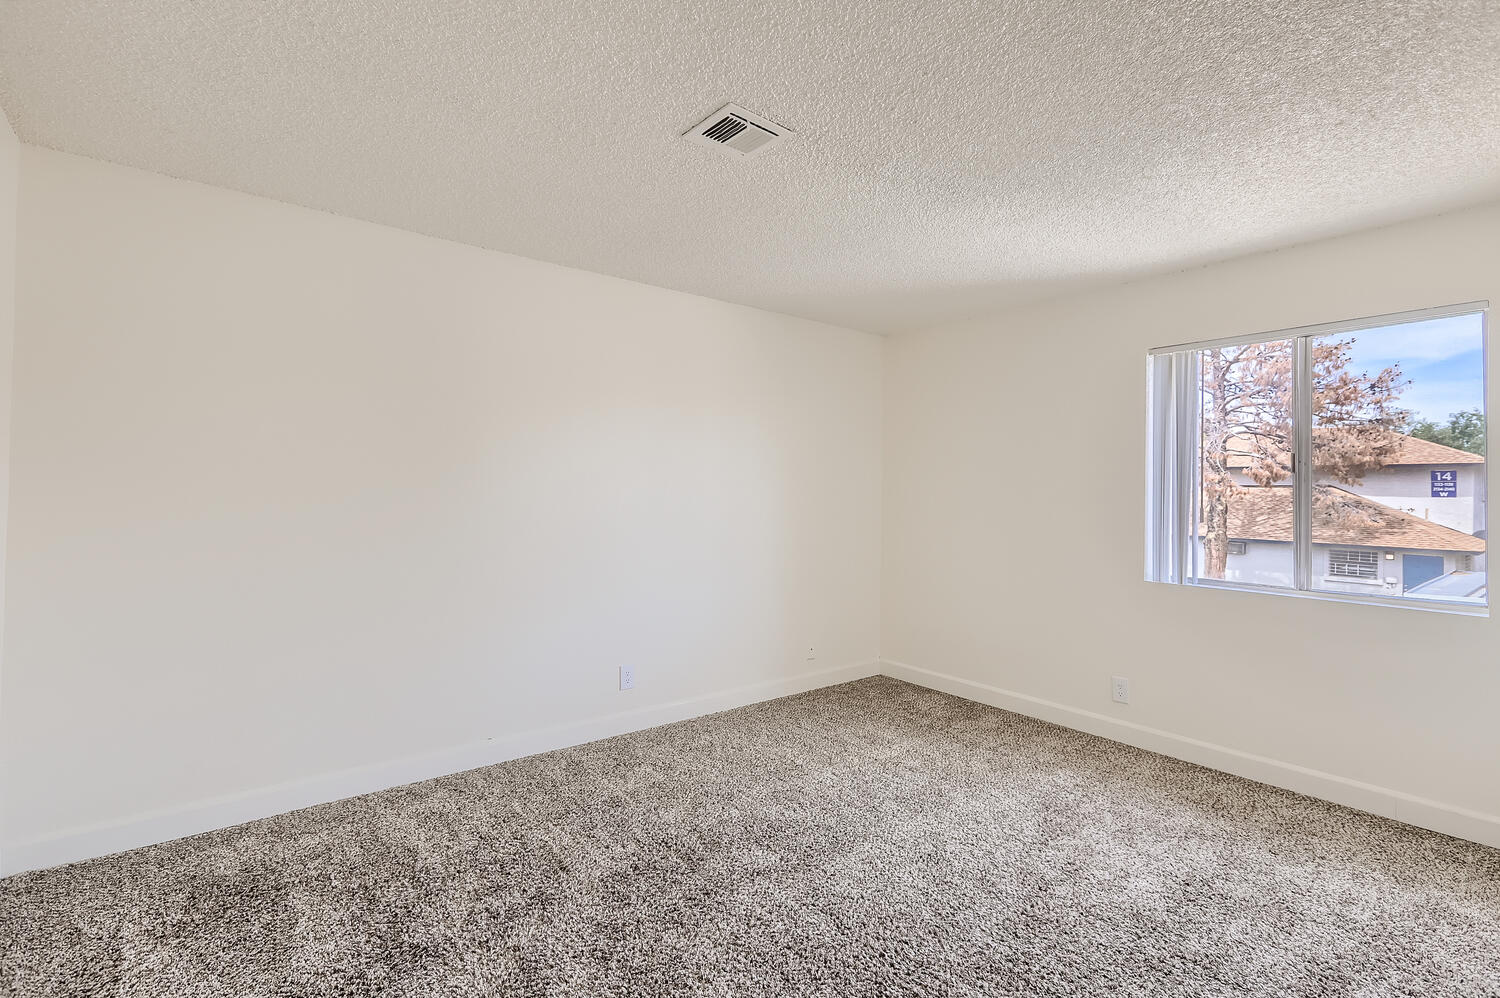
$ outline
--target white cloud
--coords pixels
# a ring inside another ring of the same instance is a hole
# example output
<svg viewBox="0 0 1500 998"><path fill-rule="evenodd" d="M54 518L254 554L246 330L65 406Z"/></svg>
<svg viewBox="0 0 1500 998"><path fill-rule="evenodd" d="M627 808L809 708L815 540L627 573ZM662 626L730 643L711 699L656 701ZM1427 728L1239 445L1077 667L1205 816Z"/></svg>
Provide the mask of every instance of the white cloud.
<svg viewBox="0 0 1500 998"><path fill-rule="evenodd" d="M1483 341L1481 315L1472 314L1362 331L1353 335L1355 339L1354 360L1358 366L1381 367L1400 361L1404 366L1441 361L1482 348Z"/></svg>

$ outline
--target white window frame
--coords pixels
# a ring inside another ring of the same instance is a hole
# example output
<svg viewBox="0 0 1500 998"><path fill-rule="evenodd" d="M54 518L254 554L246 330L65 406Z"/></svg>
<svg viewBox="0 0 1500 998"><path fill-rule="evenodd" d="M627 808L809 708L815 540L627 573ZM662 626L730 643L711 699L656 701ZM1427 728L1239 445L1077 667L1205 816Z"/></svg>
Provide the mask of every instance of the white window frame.
<svg viewBox="0 0 1500 998"><path fill-rule="evenodd" d="M1488 300L1450 305L1152 348L1147 358L1146 580L1202 588L1238 590L1343 602L1353 602L1488 617L1488 604L1342 592L1314 588L1315 558L1311 535L1312 503L1311 458L1312 362L1311 339L1413 322L1475 314L1480 316L1484 361L1486 425L1488 418ZM1197 577L1197 550L1200 434L1195 430L1201 415L1197 353L1206 349L1287 340L1293 343L1293 586L1287 587ZM1488 453L1483 470L1488 475Z"/></svg>

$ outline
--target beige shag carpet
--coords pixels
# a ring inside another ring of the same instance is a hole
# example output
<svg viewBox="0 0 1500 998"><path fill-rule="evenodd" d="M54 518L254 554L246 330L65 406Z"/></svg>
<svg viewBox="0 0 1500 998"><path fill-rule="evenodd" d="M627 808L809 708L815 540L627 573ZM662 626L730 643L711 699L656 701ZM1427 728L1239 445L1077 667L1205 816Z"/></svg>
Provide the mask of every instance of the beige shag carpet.
<svg viewBox="0 0 1500 998"><path fill-rule="evenodd" d="M1500 996L1500 851L1412 828L886 678L878 677L287 814L166 844L0 881L0 993L19 996L731 996L1446 996Z"/></svg>

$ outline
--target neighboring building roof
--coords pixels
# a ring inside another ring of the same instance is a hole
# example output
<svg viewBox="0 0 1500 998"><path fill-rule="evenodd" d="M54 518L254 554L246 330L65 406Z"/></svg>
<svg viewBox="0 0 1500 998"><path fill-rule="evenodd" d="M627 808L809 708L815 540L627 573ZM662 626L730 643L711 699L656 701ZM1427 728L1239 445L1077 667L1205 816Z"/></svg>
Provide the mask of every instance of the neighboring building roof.
<svg viewBox="0 0 1500 998"><path fill-rule="evenodd" d="M1401 465L1441 465L1464 464L1483 464L1485 460L1483 456L1407 435L1401 435L1404 441L1397 460L1392 464Z"/></svg>
<svg viewBox="0 0 1500 998"><path fill-rule="evenodd" d="M1403 441L1396 459L1386 466L1456 465L1467 464L1484 464L1484 456L1403 434L1395 434ZM1229 446L1228 467L1233 470L1243 469L1251 465L1251 458L1244 452L1251 449L1250 440L1232 437ZM1315 441L1321 430L1314 428Z"/></svg>
<svg viewBox="0 0 1500 998"><path fill-rule="evenodd" d="M1317 544L1480 553L1485 551L1485 540L1392 508L1334 486L1316 485L1313 506L1313 542ZM1290 542L1293 538L1293 489L1285 486L1235 488L1229 503L1229 535L1231 539Z"/></svg>
<svg viewBox="0 0 1500 998"><path fill-rule="evenodd" d="M1406 591L1404 595L1411 596L1425 596L1439 598L1484 598L1487 594L1486 572L1455 571L1420 584Z"/></svg>

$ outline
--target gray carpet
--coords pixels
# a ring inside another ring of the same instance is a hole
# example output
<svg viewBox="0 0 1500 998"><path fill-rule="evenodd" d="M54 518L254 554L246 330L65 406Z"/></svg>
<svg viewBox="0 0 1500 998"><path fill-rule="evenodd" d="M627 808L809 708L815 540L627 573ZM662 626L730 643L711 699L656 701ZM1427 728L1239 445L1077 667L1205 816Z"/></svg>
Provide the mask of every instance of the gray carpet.
<svg viewBox="0 0 1500 998"><path fill-rule="evenodd" d="M1500 996L1500 853L880 677L339 802L145 849L0 881L0 983L14 995L240 996L719 995Z"/></svg>

